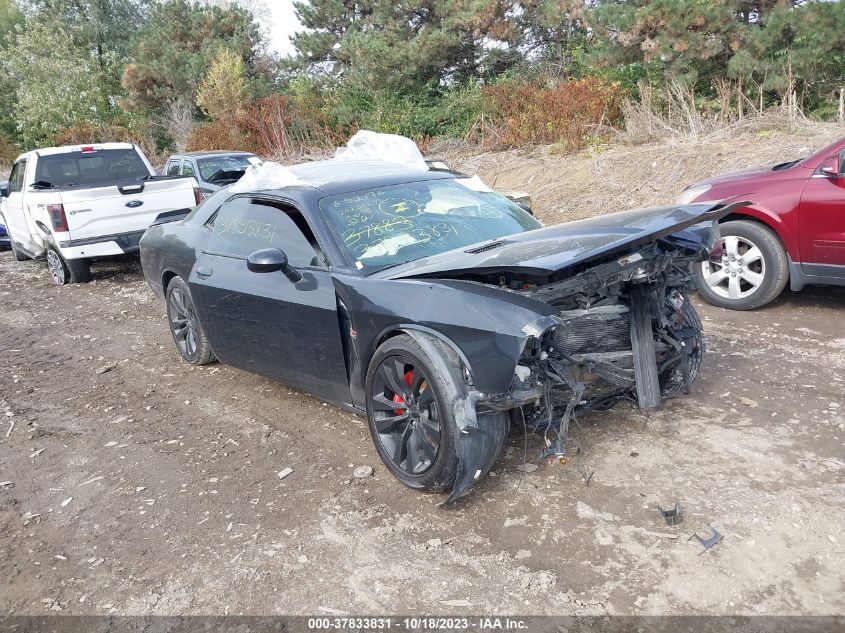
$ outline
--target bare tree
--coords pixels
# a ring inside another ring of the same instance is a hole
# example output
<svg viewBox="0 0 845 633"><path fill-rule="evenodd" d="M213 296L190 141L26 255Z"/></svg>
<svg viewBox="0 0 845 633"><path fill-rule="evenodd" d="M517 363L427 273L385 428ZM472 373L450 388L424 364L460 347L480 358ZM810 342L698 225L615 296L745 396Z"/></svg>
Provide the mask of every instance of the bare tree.
<svg viewBox="0 0 845 633"><path fill-rule="evenodd" d="M185 152L195 125L194 118L194 106L191 101L183 97L178 97L165 106L160 122L161 127L166 131L171 138L177 152Z"/></svg>

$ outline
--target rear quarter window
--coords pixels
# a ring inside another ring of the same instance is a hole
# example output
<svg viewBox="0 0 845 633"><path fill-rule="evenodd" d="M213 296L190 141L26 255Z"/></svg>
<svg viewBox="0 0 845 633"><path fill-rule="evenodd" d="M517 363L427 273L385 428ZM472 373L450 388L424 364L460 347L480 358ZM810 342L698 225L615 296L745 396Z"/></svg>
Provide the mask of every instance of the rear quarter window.
<svg viewBox="0 0 845 633"><path fill-rule="evenodd" d="M217 212L209 223L212 232L206 250L210 253L245 259L253 252L266 248L280 248L285 252L291 266L297 267L318 265L318 261L314 247L287 213L276 207L246 198L236 198L224 204Z"/></svg>

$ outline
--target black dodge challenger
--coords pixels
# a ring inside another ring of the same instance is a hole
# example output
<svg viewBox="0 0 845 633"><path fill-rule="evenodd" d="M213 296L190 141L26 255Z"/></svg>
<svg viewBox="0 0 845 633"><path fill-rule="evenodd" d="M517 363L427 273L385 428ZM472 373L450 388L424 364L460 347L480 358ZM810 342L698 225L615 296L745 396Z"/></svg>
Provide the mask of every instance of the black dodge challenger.
<svg viewBox="0 0 845 633"><path fill-rule="evenodd" d="M388 163L329 160L291 167L300 180L295 186L236 194L224 188L188 215L167 214L146 232L140 244L144 275L155 293L164 301L173 338L184 360L195 365L219 361L270 377L351 411L366 415L376 449L389 470L410 488L452 492L445 503L452 503L488 472L501 450L510 425L544 434L547 457L564 456L568 425L573 418L627 399L646 409L691 386L706 351L700 322L687 294L692 287L692 266L721 248L715 221L730 211L731 206L692 205L629 211L545 228L523 208L471 178L447 170L415 171Z"/></svg>

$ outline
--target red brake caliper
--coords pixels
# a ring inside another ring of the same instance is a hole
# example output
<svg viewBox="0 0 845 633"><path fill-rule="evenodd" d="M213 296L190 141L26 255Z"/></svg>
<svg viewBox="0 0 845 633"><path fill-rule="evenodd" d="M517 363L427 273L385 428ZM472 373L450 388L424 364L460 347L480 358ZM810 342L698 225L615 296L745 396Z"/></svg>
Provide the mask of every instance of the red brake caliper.
<svg viewBox="0 0 845 633"><path fill-rule="evenodd" d="M404 375L404 379L406 383L410 386L412 383L413 369L408 371ZM392 401L398 403L403 403L405 402L403 398L397 394L394 394ZM403 409L398 408L393 410L396 415L402 415Z"/></svg>

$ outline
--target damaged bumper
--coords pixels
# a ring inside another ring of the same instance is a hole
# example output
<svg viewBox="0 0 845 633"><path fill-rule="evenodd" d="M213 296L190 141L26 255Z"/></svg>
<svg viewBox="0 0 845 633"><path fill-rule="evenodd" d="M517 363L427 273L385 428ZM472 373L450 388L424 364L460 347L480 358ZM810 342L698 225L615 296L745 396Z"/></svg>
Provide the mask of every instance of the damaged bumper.
<svg viewBox="0 0 845 633"><path fill-rule="evenodd" d="M627 400L643 409L658 407L664 399L682 391L688 392L705 353L700 322L688 298L690 266L699 255L679 254L648 248L618 260L594 267L558 283L526 290L560 309L556 315L546 316L524 326L525 348L515 368L511 388L505 393L487 394L472 390L454 406L459 432L457 439L458 470L452 494L445 503L450 504L466 493L477 480L486 475L502 449L510 417L494 414L520 408L528 432L541 432L547 446L539 457L565 457L569 422L581 414L610 407L619 400Z"/></svg>

